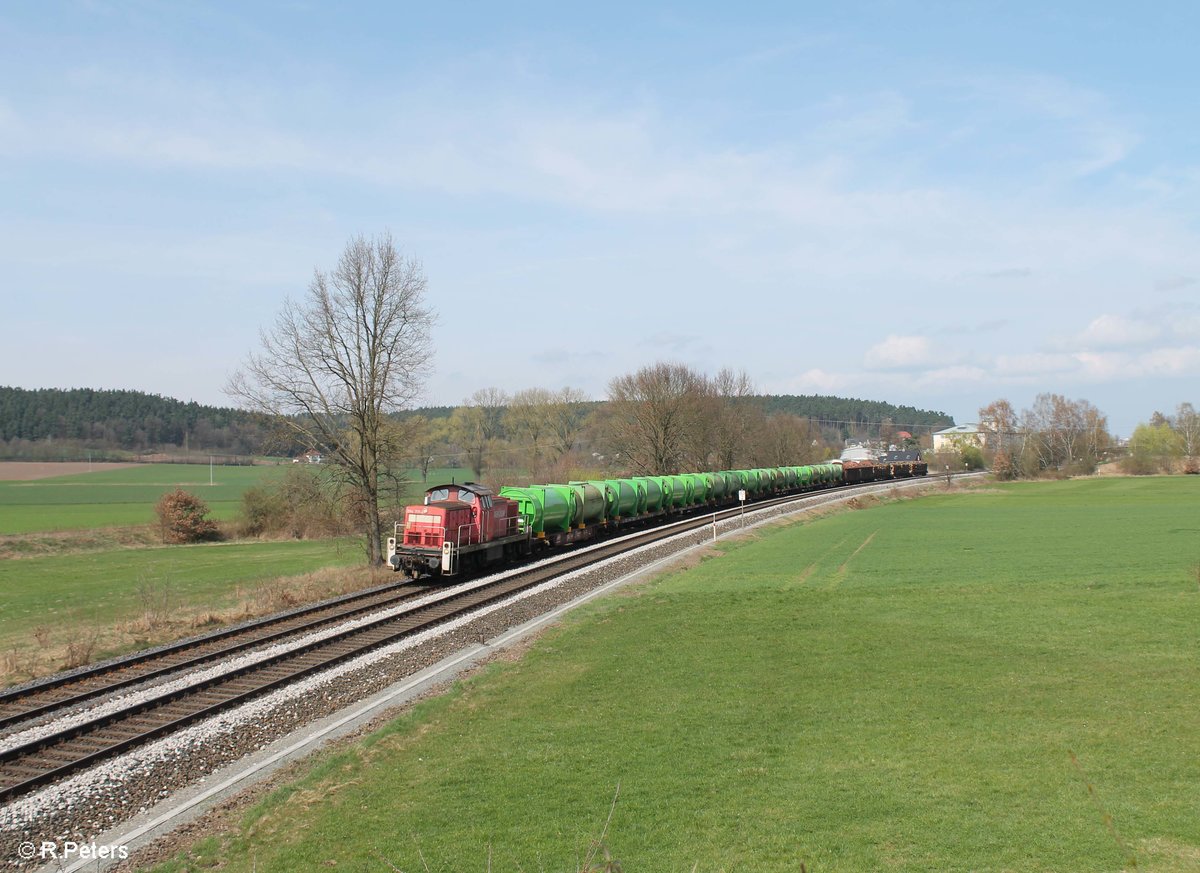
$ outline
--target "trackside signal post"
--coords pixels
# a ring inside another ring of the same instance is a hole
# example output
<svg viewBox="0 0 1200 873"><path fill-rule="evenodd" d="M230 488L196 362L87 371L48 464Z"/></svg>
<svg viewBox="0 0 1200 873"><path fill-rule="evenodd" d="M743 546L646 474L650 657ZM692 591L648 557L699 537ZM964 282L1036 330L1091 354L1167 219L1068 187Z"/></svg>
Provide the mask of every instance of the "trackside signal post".
<svg viewBox="0 0 1200 873"><path fill-rule="evenodd" d="M746 497L746 491L743 489L739 489L738 496L740 504L740 517L741 527L744 527L744 508Z"/></svg>

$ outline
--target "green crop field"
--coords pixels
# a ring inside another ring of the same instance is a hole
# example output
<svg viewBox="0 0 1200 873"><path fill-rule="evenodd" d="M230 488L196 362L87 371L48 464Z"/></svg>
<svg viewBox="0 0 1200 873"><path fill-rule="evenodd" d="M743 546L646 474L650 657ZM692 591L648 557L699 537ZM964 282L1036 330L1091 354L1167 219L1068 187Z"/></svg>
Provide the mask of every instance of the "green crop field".
<svg viewBox="0 0 1200 873"><path fill-rule="evenodd" d="M26 481L0 481L0 536L41 532L78 530L154 523L154 504L162 494L179 487L194 493L207 503L212 518L223 520L235 518L240 508L242 495L249 488L279 478L291 466L216 466L211 469L205 465L148 464L120 469ZM430 481L447 481L453 476L459 481L471 478L470 470L454 468L431 470ZM409 472L409 493L415 497L424 490L418 474Z"/></svg>
<svg viewBox="0 0 1200 873"><path fill-rule="evenodd" d="M1200 477L1022 483L898 502L766 531L755 541L723 544L724 555L589 606L540 639L520 661L498 664L345 751L324 756L308 773L249 810L239 832L205 839L167 869L581 870L598 837L626 870L685 871L908 870L1195 870L1200 858L1200 718Z"/></svg>
<svg viewBox="0 0 1200 873"><path fill-rule="evenodd" d="M233 518L240 505L241 496L246 489L279 476L287 468L280 466L214 466L210 485L210 468L205 465L148 464L120 469L18 482L0 482L0 535L146 524L154 522L154 505L163 493L181 487L198 495L207 503L215 519Z"/></svg>

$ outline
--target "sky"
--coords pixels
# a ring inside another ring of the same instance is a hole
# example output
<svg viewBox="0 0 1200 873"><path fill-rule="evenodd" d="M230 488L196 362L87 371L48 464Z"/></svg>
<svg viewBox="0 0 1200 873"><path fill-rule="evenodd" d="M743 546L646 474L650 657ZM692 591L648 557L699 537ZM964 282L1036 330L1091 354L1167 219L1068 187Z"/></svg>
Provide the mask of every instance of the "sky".
<svg viewBox="0 0 1200 873"><path fill-rule="evenodd" d="M206 2L14 0L0 10L0 386L130 388L209 404L232 405L222 388L281 310L304 297L315 269L330 270L350 238L386 233L423 266L437 319L423 402L455 405L479 388L576 387L601 400L611 379L658 360L745 371L761 393L835 394L945 411L963 424L998 397L1025 408L1043 391L1094 402L1118 435L1184 401L1200 404L1200 66L1194 61L1200 4L1077 2L620 3Z"/></svg>

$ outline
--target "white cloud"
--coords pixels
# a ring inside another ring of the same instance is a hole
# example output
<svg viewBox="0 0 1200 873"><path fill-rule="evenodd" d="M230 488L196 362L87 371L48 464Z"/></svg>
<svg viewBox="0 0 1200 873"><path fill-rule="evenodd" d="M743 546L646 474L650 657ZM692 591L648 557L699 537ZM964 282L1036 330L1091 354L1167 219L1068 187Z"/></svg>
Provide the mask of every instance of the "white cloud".
<svg viewBox="0 0 1200 873"><path fill-rule="evenodd" d="M836 394L852 387L856 380L854 376L844 373L832 372L818 368L814 368L806 371L787 381L786 386L781 389L781 393L814 394Z"/></svg>
<svg viewBox="0 0 1200 873"><path fill-rule="evenodd" d="M1108 348L1117 348L1145 344L1159 337L1162 331L1159 327L1142 320L1107 314L1103 314L1092 320L1077 339L1078 343L1087 349Z"/></svg>
<svg viewBox="0 0 1200 873"><path fill-rule="evenodd" d="M989 373L983 368L971 365L955 365L931 369L921 373L915 382L924 387L936 387L946 390L968 387L974 387L989 380Z"/></svg>
<svg viewBox="0 0 1200 873"><path fill-rule="evenodd" d="M1010 378L1022 379L1028 377L1042 378L1071 372L1077 369L1079 363L1074 356L1066 353L1054 354L1034 352L1032 353L1008 354L997 355L994 361L992 370L996 376L1003 379Z"/></svg>
<svg viewBox="0 0 1200 873"><path fill-rule="evenodd" d="M1143 355L1139 362L1139 367L1145 375L1164 376L1200 376L1200 347L1193 346L1156 349Z"/></svg>
<svg viewBox="0 0 1200 873"><path fill-rule="evenodd" d="M885 340L868 349L863 360L869 369L915 369L936 362L937 357L928 338L923 336L907 336L889 335Z"/></svg>

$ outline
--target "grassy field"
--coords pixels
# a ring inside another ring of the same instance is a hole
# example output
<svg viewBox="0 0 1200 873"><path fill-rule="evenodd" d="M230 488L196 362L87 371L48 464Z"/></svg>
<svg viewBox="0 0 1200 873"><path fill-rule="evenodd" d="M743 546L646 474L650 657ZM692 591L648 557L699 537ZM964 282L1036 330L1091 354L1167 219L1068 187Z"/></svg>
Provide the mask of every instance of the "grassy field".
<svg viewBox="0 0 1200 873"><path fill-rule="evenodd" d="M181 487L196 494L208 504L212 519L227 520L235 518L240 507L242 495L248 488L268 482L282 475L291 466L217 466L211 469L204 465L148 464L116 470L56 477L31 481L0 481L0 536L106 527L151 524L154 520L154 505L163 493ZM431 470L431 481L456 476L459 482L470 477L470 471L459 469ZM409 490L415 495L423 491L419 475L409 473L414 482Z"/></svg>
<svg viewBox="0 0 1200 873"><path fill-rule="evenodd" d="M362 543L350 538L338 540L264 542L113 550L65 559L44 557L0 561L0 682L8 684L55 671L71 664L129 651L194 633L209 624L238 620L370 584L374 580L365 567Z"/></svg>
<svg viewBox="0 0 1200 873"><path fill-rule="evenodd" d="M598 837L627 870L688 871L905 870L1195 870L1200 862L1200 722L1195 713L1200 680L1200 478L1095 480L1013 485L894 503L768 531L754 541L723 545L724 555L590 607L541 639L520 661L498 664L346 751L325 756L313 769L251 810L236 833L206 839L167 869L294 870L333 867L344 869L577 871Z"/></svg>
<svg viewBox="0 0 1200 873"><path fill-rule="evenodd" d="M286 468L282 466L213 467L211 486L209 466L195 465L148 464L116 470L56 477L24 482L0 482L0 535L146 524L154 521L154 505L163 493L181 487L198 495L209 505L213 519L229 519L235 517L244 490L279 476Z"/></svg>

